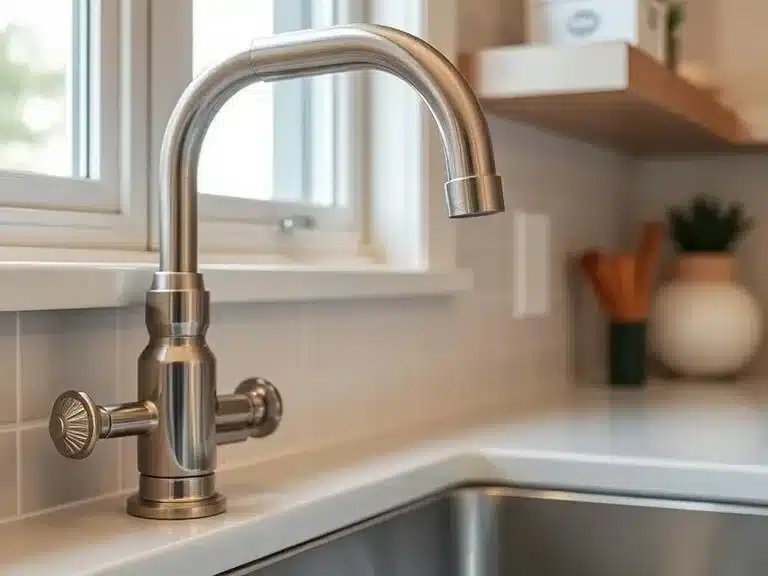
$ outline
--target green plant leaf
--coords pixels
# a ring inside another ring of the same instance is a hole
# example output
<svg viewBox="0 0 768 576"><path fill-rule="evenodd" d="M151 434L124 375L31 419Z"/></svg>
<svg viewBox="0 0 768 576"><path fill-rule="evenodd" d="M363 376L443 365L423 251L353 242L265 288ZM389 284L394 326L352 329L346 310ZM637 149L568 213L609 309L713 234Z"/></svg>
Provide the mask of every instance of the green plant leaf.
<svg viewBox="0 0 768 576"><path fill-rule="evenodd" d="M668 212L669 225L676 248L681 252L723 252L732 251L736 245L754 226L754 222L744 216L744 207L739 203L733 203L727 206L714 196L699 195L692 199L687 208L670 208Z"/></svg>

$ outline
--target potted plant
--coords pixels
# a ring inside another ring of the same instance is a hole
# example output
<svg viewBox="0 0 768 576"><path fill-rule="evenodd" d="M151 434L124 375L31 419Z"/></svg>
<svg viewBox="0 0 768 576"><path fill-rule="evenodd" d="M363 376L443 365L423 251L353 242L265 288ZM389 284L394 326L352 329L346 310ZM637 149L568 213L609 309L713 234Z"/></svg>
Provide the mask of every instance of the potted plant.
<svg viewBox="0 0 768 576"><path fill-rule="evenodd" d="M713 196L698 196L685 208L671 208L668 213L669 227L678 255L673 280L658 292L651 319L651 347L663 364L680 375L689 376L721 377L733 375L745 367L758 347L762 332L762 317L757 301L738 280L733 252L738 244L753 226L753 221L745 216L742 204L734 203L726 206Z"/></svg>
<svg viewBox="0 0 768 576"><path fill-rule="evenodd" d="M725 206L716 198L704 194L694 198L687 208L672 207L668 213L668 221L675 247L680 256L678 260L678 277L700 280L708 279L724 281L734 279L735 267L733 253L738 243L754 226L753 221L745 217L742 204L736 203Z"/></svg>

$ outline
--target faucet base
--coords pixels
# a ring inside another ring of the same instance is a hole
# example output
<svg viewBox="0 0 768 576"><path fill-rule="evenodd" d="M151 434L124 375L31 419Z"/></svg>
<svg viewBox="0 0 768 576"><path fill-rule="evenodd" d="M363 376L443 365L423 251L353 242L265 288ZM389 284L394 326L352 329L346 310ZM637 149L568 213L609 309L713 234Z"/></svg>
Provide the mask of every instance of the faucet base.
<svg viewBox="0 0 768 576"><path fill-rule="evenodd" d="M208 517L223 513L226 509L226 498L217 492L212 496L201 500L170 502L164 502L147 500L140 497L138 492L127 498L127 511L130 515L142 518L161 520L182 520Z"/></svg>

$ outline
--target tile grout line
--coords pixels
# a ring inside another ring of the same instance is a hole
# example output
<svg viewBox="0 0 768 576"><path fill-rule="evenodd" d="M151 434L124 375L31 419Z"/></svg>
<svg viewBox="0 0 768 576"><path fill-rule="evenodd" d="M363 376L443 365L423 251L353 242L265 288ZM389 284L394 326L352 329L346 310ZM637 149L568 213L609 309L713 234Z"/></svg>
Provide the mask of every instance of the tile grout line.
<svg viewBox="0 0 768 576"><path fill-rule="evenodd" d="M115 397L117 402L122 401L120 397L121 384L120 371L120 313L118 307L115 310L115 366L114 364ZM124 457L123 452L125 439L117 439L117 453L118 457L117 472L117 486L120 491L123 487L123 479L124 475L123 464Z"/></svg>
<svg viewBox="0 0 768 576"><path fill-rule="evenodd" d="M308 355L307 348L307 338L310 304L303 302L298 305L298 340L297 345L298 349L297 356L297 384L302 392L301 383L305 381L305 374ZM310 411L310 415L302 425L301 432L302 437L309 431L313 429L314 417L314 411ZM309 394L314 394L315 387L310 387L307 392ZM310 401L314 403L314 398L310 395Z"/></svg>
<svg viewBox="0 0 768 576"><path fill-rule="evenodd" d="M80 506L96 503L114 498L128 492L124 490L116 491L95 496L72 501L57 505L36 510L15 516L0 518L0 526L37 517L56 512L71 509Z"/></svg>
<svg viewBox="0 0 768 576"><path fill-rule="evenodd" d="M17 485L16 490L16 516L20 516L22 512L22 470L21 437L22 431L21 427L22 415L22 389L21 334L21 312L16 312L15 342L16 362L16 422L17 426L16 433L16 481Z"/></svg>
<svg viewBox="0 0 768 576"><path fill-rule="evenodd" d="M24 421L19 424L7 424L0 425L0 434L9 432L44 429L48 427L49 421L46 419L35 419L37 420Z"/></svg>

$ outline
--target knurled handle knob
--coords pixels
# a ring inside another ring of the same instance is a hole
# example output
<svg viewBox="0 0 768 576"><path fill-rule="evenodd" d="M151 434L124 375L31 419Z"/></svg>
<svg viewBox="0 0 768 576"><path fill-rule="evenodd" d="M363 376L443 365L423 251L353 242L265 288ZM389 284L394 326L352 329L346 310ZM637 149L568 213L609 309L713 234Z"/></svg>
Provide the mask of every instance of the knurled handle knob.
<svg viewBox="0 0 768 576"><path fill-rule="evenodd" d="M74 459L84 459L91 453L101 433L102 424L100 407L96 405L87 394L77 391L67 391L60 395L53 404L49 422L49 432L55 446L59 453L66 457Z"/></svg>

